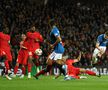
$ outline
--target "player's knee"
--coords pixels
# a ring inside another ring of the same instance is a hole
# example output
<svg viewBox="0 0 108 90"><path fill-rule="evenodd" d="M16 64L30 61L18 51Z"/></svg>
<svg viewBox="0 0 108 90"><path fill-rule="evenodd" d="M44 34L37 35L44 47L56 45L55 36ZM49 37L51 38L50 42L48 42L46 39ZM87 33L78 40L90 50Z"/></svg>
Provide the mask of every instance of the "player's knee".
<svg viewBox="0 0 108 90"><path fill-rule="evenodd" d="M52 60L49 59L46 61L47 65L52 65L53 61L52 63Z"/></svg>
<svg viewBox="0 0 108 90"><path fill-rule="evenodd" d="M16 66L19 66L19 63L16 63Z"/></svg>

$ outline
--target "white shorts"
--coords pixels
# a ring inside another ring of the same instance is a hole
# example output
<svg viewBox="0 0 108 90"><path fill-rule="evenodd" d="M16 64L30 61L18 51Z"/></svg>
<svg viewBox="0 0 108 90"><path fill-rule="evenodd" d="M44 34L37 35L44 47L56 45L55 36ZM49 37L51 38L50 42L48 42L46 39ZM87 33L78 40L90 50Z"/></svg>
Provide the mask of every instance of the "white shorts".
<svg viewBox="0 0 108 90"><path fill-rule="evenodd" d="M97 56L100 52L96 47L93 53L93 57ZM107 47L103 46L98 47L103 50L103 55L105 53L106 49L106 48Z"/></svg>
<svg viewBox="0 0 108 90"><path fill-rule="evenodd" d="M62 59L62 55L63 54L59 53L52 52L49 56L49 57L51 60L55 60L55 61L59 59Z"/></svg>

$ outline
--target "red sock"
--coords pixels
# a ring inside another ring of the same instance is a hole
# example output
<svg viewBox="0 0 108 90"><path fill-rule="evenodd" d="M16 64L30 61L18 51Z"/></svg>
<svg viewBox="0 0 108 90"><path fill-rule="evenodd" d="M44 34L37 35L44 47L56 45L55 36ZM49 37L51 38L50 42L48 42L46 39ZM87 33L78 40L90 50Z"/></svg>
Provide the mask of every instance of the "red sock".
<svg viewBox="0 0 108 90"><path fill-rule="evenodd" d="M85 73L93 76L96 76L96 73L92 71L88 70L87 69Z"/></svg>
<svg viewBox="0 0 108 90"><path fill-rule="evenodd" d="M40 76L41 74L45 74L45 73L50 71L52 67L52 65L48 65L46 68L46 69L41 70L40 72L36 74L36 76Z"/></svg>
<svg viewBox="0 0 108 90"><path fill-rule="evenodd" d="M39 76L46 73L44 70L41 70L40 72L35 75L36 76L38 77Z"/></svg>
<svg viewBox="0 0 108 90"><path fill-rule="evenodd" d="M22 67L22 74L26 75L25 74L25 67L26 66Z"/></svg>
<svg viewBox="0 0 108 90"><path fill-rule="evenodd" d="M14 69L14 74L16 74L18 70L18 66L15 66Z"/></svg>
<svg viewBox="0 0 108 90"><path fill-rule="evenodd" d="M10 69L9 66L8 60L7 60L3 63L5 63L6 71L5 73L8 74L8 70Z"/></svg>
<svg viewBox="0 0 108 90"><path fill-rule="evenodd" d="M28 63L28 73L32 72L31 71L32 66L31 63Z"/></svg>

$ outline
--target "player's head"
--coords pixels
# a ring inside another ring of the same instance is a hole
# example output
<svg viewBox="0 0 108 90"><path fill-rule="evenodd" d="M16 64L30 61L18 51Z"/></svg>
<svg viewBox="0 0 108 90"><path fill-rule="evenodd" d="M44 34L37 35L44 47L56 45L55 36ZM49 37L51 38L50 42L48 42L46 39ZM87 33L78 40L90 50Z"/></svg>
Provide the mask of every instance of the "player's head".
<svg viewBox="0 0 108 90"><path fill-rule="evenodd" d="M56 26L56 22L55 19L51 19L50 22L51 27Z"/></svg>
<svg viewBox="0 0 108 90"><path fill-rule="evenodd" d="M35 32L36 29L34 25L32 26L31 26L30 30L31 32Z"/></svg>
<svg viewBox="0 0 108 90"><path fill-rule="evenodd" d="M108 31L106 31L105 34L105 39L108 39Z"/></svg>
<svg viewBox="0 0 108 90"><path fill-rule="evenodd" d="M26 35L25 34L21 34L21 39L24 40L26 39Z"/></svg>
<svg viewBox="0 0 108 90"><path fill-rule="evenodd" d="M9 34L9 29L10 28L6 27L3 29L3 33L8 34Z"/></svg>

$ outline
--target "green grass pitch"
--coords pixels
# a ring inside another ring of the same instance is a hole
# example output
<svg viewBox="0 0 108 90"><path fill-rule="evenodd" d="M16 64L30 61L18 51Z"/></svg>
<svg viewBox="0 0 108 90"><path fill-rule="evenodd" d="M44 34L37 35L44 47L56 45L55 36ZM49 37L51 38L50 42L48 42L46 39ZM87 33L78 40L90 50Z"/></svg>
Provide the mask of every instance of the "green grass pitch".
<svg viewBox="0 0 108 90"><path fill-rule="evenodd" d="M19 77L15 78L14 78L10 81L5 78L1 77L0 78L0 90L108 90L108 76L103 76L99 78L98 77L86 76L89 78L85 79L75 80L68 81L64 81L62 75L61 77L57 79L53 79L54 76L40 76L40 78L41 79L37 80L36 79L32 77L33 78L29 79L26 77L22 79L18 78Z"/></svg>

